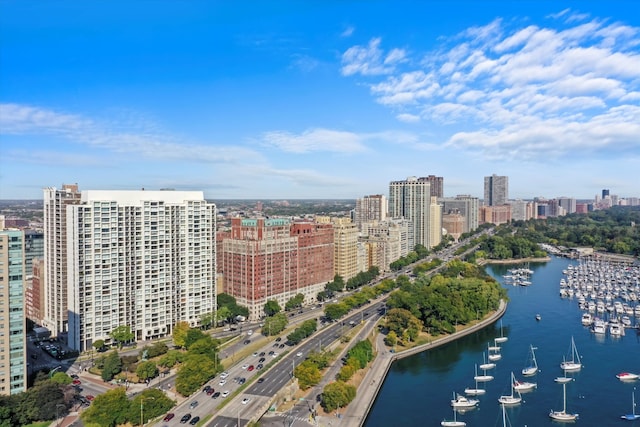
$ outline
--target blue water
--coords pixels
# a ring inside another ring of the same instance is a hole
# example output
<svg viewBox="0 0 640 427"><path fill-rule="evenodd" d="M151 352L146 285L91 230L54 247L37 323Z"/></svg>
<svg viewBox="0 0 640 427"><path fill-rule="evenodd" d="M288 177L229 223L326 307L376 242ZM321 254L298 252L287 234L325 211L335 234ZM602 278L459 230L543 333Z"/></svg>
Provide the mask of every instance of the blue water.
<svg viewBox="0 0 640 427"><path fill-rule="evenodd" d="M563 374L558 364L569 354L572 335L583 362L582 370L571 375L576 380L567 384L567 411L580 414L577 425L589 426L640 425L640 421L630 422L621 420L620 416L631 412L631 392L637 385L636 401L640 403L640 382L623 383L614 376L623 371L640 373L640 338L632 328L622 338L597 337L581 324L581 312L575 299L560 299L559 294L559 281L563 277L562 270L575 261L554 257L550 262L528 265L533 271L531 287L515 287L503 284L508 291L510 302L502 321L504 333L510 339L502 345L502 358L490 373L495 379L480 386L488 391L483 395L477 408L458 415L458 419L466 422L468 427L479 426L502 426L501 408L497 400L500 395L510 395L510 374L512 370L518 379L538 383L537 390L523 394L523 404L506 408L510 425L535 427L560 424L548 418L549 410L562 410L562 386L554 382L554 378ZM397 362L393 364L365 423L365 427L392 426L439 426L442 420L454 418L450 402L454 391L463 394L465 388L474 386L474 364L480 364L488 342L500 335L500 321L478 332L449 344ZM536 355L540 371L536 376L524 378L520 373L526 363L530 344L537 348ZM517 266L489 266L487 271L502 283L502 275L509 269ZM542 317L541 322L534 319L538 312Z"/></svg>

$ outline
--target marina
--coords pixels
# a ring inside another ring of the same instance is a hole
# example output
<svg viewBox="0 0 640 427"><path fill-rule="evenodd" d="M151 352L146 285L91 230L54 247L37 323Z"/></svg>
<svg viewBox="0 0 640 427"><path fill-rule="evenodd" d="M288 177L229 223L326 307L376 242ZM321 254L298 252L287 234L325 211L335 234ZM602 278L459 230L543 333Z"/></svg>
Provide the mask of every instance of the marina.
<svg viewBox="0 0 640 427"><path fill-rule="evenodd" d="M497 400L502 396L518 396L513 388L512 371L516 383L525 382L537 385L526 391L522 390L522 403L506 406L506 416L512 426L533 426L558 425L560 417L581 414L575 423L585 425L611 425L620 422L621 414L629 414L632 393L639 380L625 374L639 371L640 338L633 329L625 328L627 334L617 337L594 333L592 325L582 325L582 315L589 310L582 310L576 297L559 297L558 285L569 265L577 266L581 261L554 257L549 263L531 264L532 286L515 286L505 283L506 265L491 265L487 270L508 289L510 302L502 321L454 342L393 363L364 426L373 427L400 423L409 426L437 425L445 418L451 418L450 394L441 390L463 390L473 384L475 365L485 360L490 347L500 346L501 359L495 362L490 375L496 379L479 385L486 393L474 396L480 402L469 410L458 412L456 422L465 422L467 426L492 426L503 425L502 405ZM582 368L572 371L560 369L560 363L571 360L574 346ZM533 358L538 371L524 379L518 377L524 368L533 367ZM497 343L495 338L508 336L508 341ZM635 315L631 317L632 327L637 321ZM542 319L536 322L536 314Z"/></svg>

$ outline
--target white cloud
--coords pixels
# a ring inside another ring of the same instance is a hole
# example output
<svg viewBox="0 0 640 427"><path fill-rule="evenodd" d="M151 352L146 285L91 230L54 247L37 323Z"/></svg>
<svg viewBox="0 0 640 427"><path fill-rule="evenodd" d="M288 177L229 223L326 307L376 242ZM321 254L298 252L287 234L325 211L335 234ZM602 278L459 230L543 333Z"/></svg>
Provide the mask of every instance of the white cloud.
<svg viewBox="0 0 640 427"><path fill-rule="evenodd" d="M405 60L406 52L400 48L392 49L386 56L380 47L381 42L381 38L373 38L366 47L358 45L350 48L342 55L342 74L346 76L356 74L368 76L388 74L394 71L395 65Z"/></svg>
<svg viewBox="0 0 640 427"><path fill-rule="evenodd" d="M107 124L75 114L62 113L39 107L16 104L0 104L0 133L8 135L49 135L61 137L69 141L89 147L109 150L114 153L127 154L134 153L148 159L171 160L188 160L197 162L232 163L243 161L261 162L262 158L255 151L235 146L211 146L183 141L172 135L150 131L147 122L138 127L133 123L123 123L111 122Z"/></svg>
<svg viewBox="0 0 640 427"><path fill-rule="evenodd" d="M299 153L305 153L317 151L342 152L346 153L363 151L365 148L362 141L362 137L355 133L318 128L307 130L300 134L295 134L285 131L274 131L263 134L262 138L265 143L286 152Z"/></svg>
<svg viewBox="0 0 640 427"><path fill-rule="evenodd" d="M355 29L353 26L348 26L348 27L344 29L344 31L339 35L342 37L349 37L354 33Z"/></svg>
<svg viewBox="0 0 640 427"><path fill-rule="evenodd" d="M606 153L638 150L640 142L631 136L638 130L638 120L634 113L640 97L640 29L605 19L591 19L567 9L550 17L556 21L550 27L543 24L519 26L517 22L505 22L498 18L485 25L470 28L453 37L442 37L440 45L422 57L411 58L405 48L394 68L385 66L379 38L373 38L368 47L355 46L343 54L343 75L359 74L373 76L369 86L375 101L391 108L399 121L419 124L431 129L457 129L446 139L446 145L479 151L488 158L510 157L516 153L525 157L543 159L550 155L564 155L584 145L590 150L614 150Z"/></svg>

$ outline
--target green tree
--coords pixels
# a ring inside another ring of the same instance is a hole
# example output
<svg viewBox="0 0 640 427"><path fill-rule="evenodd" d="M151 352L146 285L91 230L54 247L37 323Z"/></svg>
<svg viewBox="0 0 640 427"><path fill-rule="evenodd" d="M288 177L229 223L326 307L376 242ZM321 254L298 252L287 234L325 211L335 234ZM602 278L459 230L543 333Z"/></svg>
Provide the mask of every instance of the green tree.
<svg viewBox="0 0 640 427"><path fill-rule="evenodd" d="M231 312L229 308L227 307L219 307L216 313L216 319L218 325L224 321L228 321L231 317Z"/></svg>
<svg viewBox="0 0 640 427"><path fill-rule="evenodd" d="M339 408L347 406L356 396L356 388L341 381L337 381L327 385L324 389L321 398L321 404L326 412L331 412Z"/></svg>
<svg viewBox="0 0 640 427"><path fill-rule="evenodd" d="M200 319L200 324L202 328L206 329L210 329L214 324L216 320L216 316L213 312L209 312L202 315Z"/></svg>
<svg viewBox="0 0 640 427"><path fill-rule="evenodd" d="M101 376L103 380L108 382L114 378L116 374L120 373L122 369L122 362L117 352L113 351L107 355L104 360L104 364L102 370Z"/></svg>
<svg viewBox="0 0 640 427"><path fill-rule="evenodd" d="M159 371L155 363L151 361L144 362L140 362L136 369L136 375L143 381L154 378L158 375Z"/></svg>
<svg viewBox="0 0 640 427"><path fill-rule="evenodd" d="M190 349L191 345L196 342L202 339L207 337L209 335L207 335L199 329L194 328L190 328L187 332L186 334L184 346L185 348Z"/></svg>
<svg viewBox="0 0 640 427"><path fill-rule="evenodd" d="M184 321L179 321L174 327L172 336L174 345L179 348L183 348L186 346L186 342L187 334L190 329L188 322Z"/></svg>
<svg viewBox="0 0 640 427"><path fill-rule="evenodd" d="M393 331L389 331L389 332L385 338L384 340L386 345L392 347L396 345L398 340L397 339L397 334Z"/></svg>
<svg viewBox="0 0 640 427"><path fill-rule="evenodd" d="M176 350L170 350L161 358L158 364L163 367L167 368L171 368L177 364L182 362L186 358L186 354L180 351Z"/></svg>
<svg viewBox="0 0 640 427"><path fill-rule="evenodd" d="M71 384L73 380L70 376L63 372L57 371L59 372L55 372L53 376L51 377L51 381L57 384L62 385L66 385Z"/></svg>
<svg viewBox="0 0 640 427"><path fill-rule="evenodd" d="M119 348L121 348L123 344L129 342L134 339L134 335L131 331L131 327L128 325L122 325L115 328L109 335L114 341L118 343Z"/></svg>
<svg viewBox="0 0 640 427"><path fill-rule="evenodd" d="M264 324L262 328L262 334L266 336L274 336L280 334L286 327L288 323L288 317L283 313L278 313L273 316L269 317L264 320Z"/></svg>
<svg viewBox="0 0 640 427"><path fill-rule="evenodd" d="M94 423L104 427L112 427L127 422L127 415L130 411L130 403L122 386L115 389L109 390L102 394L96 396L91 405L85 411L81 413L81 418L85 424L90 423Z"/></svg>
<svg viewBox="0 0 640 427"><path fill-rule="evenodd" d="M171 409L175 404L175 402L168 398L161 390L154 388L149 388L134 396L130 402L129 409L127 412L127 420L134 425L140 425L140 419L141 413L140 409L142 406L143 423L147 423L151 419L159 417Z"/></svg>
<svg viewBox="0 0 640 427"><path fill-rule="evenodd" d="M318 384L322 378L321 373L317 365L310 361L306 360L294 368L294 376L298 379L298 383L301 389L305 390L312 386Z"/></svg>
<svg viewBox="0 0 640 427"><path fill-rule="evenodd" d="M344 303L335 303L333 304L327 304L324 309L325 317L331 321L336 320L348 313L349 309Z"/></svg>
<svg viewBox="0 0 640 427"><path fill-rule="evenodd" d="M199 354L194 354L187 357L178 370L175 383L176 389L182 396L187 396L199 389L200 386L215 376L216 368L214 361L205 355Z"/></svg>
<svg viewBox="0 0 640 427"><path fill-rule="evenodd" d="M288 311L301 307L304 301L304 295L300 293L288 300L285 305L285 310Z"/></svg>
<svg viewBox="0 0 640 427"><path fill-rule="evenodd" d="M264 311L266 315L270 317L276 314L281 311L281 308L276 300L268 300L265 305L264 307Z"/></svg>

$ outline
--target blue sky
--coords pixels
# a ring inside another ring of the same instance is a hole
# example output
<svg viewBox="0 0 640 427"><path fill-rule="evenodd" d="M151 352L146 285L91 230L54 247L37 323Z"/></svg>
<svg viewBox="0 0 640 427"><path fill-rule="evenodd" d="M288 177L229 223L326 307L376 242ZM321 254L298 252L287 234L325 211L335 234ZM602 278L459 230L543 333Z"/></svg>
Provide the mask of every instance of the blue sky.
<svg viewBox="0 0 640 427"><path fill-rule="evenodd" d="M494 174L509 176L510 198L571 196L590 199L604 187L623 197L640 196L640 7L636 1L535 1L186 1L52 1L0 1L0 198L42 198L42 187L78 182L81 189L151 189L166 188L202 190L209 199L254 198L354 198L369 194L387 194L389 181L432 174L444 177L444 195L468 194L483 197L483 176Z"/></svg>

